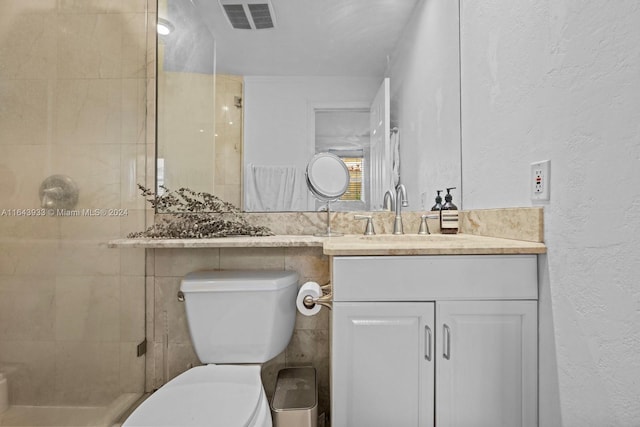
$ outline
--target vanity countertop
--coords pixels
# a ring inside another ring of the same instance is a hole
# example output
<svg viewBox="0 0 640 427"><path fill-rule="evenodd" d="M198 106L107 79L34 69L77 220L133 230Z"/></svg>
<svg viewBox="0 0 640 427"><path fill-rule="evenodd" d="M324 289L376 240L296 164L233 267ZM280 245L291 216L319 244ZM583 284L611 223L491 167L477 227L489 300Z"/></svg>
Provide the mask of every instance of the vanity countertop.
<svg viewBox="0 0 640 427"><path fill-rule="evenodd" d="M112 248L147 248L151 249L176 248L218 248L241 247L306 247L311 246L322 247L325 238L308 235L276 235L272 236L242 236L196 239L169 239L147 238L132 238L112 240L108 242L108 246Z"/></svg>
<svg viewBox="0 0 640 427"><path fill-rule="evenodd" d="M349 255L445 255L472 254L537 254L546 252L546 246L542 243L465 234L447 235L440 234L422 235L409 234L399 235L380 234L372 236L352 235L337 237L318 237L310 235L243 236L205 239L160 239L140 238L111 240L107 246L114 248L147 248L151 249L174 248L215 248L238 247L322 247L324 254L332 256Z"/></svg>
<svg viewBox="0 0 640 427"><path fill-rule="evenodd" d="M405 235L345 236L341 238L328 239L324 242L323 251L326 255L334 256L345 255L460 255L485 254L533 254L546 253L546 246L542 243L465 234L446 235L442 234L418 235Z"/></svg>

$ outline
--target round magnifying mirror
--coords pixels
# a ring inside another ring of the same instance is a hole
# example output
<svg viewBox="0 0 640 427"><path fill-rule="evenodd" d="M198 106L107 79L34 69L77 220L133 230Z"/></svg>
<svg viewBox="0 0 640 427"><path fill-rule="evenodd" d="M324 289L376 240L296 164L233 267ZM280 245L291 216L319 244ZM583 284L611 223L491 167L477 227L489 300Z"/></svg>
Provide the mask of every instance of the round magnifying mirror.
<svg viewBox="0 0 640 427"><path fill-rule="evenodd" d="M327 218L327 225L326 232L316 234L316 236L340 236L343 234L332 232L330 226L330 202L339 199L348 189L350 178L348 169L345 163L336 155L329 153L318 153L308 163L306 171L306 177L308 188L317 199L326 202Z"/></svg>
<svg viewBox="0 0 640 427"><path fill-rule="evenodd" d="M311 192L319 199L323 201L333 201L339 199L347 190L349 183L349 172L345 163L336 155L329 153L319 153L314 156L307 165L306 173L308 186Z"/></svg>

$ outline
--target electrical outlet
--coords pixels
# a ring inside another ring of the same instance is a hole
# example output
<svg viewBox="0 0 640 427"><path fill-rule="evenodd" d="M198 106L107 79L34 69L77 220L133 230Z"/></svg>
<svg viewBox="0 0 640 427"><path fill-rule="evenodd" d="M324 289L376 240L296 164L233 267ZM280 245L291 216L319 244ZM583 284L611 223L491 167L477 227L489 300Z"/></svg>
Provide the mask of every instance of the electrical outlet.
<svg viewBox="0 0 640 427"><path fill-rule="evenodd" d="M535 162L531 164L531 201L550 201L550 160L545 160L543 161Z"/></svg>

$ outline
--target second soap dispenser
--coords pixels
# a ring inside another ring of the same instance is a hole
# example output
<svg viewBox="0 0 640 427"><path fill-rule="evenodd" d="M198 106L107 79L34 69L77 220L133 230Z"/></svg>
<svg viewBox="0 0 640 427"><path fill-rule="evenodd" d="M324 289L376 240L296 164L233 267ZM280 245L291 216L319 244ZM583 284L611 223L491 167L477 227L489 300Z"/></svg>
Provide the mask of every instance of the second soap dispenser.
<svg viewBox="0 0 640 427"><path fill-rule="evenodd" d="M446 234L454 234L458 233L459 225L459 220L458 209L456 205L452 203L452 196L449 191L457 187L451 187L446 189L447 193L445 196L445 202L442 206L440 216L440 223L441 233Z"/></svg>

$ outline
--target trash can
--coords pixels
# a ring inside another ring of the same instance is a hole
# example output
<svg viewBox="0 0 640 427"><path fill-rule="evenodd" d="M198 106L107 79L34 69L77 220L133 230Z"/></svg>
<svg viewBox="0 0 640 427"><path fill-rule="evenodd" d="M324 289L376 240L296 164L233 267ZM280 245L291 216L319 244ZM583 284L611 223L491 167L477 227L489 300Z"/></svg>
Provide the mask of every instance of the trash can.
<svg viewBox="0 0 640 427"><path fill-rule="evenodd" d="M271 410L274 427L317 427L317 406L318 399L316 373L315 368L311 367L298 367L294 368L286 368L279 371L277 379L275 392L271 404Z"/></svg>

